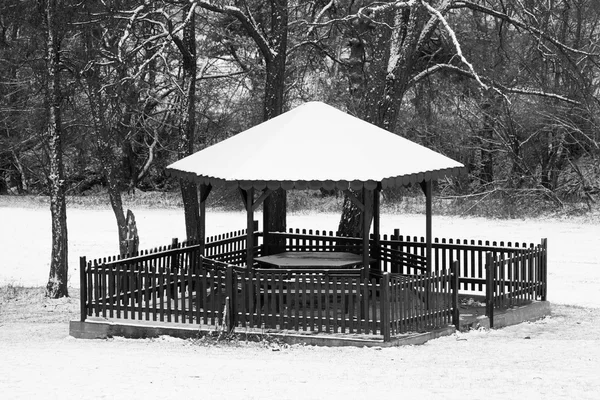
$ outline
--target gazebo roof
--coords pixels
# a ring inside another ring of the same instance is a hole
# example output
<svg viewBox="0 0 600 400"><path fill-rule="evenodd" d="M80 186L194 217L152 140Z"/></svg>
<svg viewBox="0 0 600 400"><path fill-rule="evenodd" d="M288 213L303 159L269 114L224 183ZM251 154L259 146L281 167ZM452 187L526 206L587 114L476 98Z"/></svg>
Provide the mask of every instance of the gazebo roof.
<svg viewBox="0 0 600 400"><path fill-rule="evenodd" d="M274 118L182 159L168 166L167 173L201 183L216 185L220 183L239 186L243 189L255 188L314 189L322 188L355 189L374 189L379 182L383 188L406 185L460 174L464 166L456 161L418 144L352 116L321 102L308 102Z"/></svg>

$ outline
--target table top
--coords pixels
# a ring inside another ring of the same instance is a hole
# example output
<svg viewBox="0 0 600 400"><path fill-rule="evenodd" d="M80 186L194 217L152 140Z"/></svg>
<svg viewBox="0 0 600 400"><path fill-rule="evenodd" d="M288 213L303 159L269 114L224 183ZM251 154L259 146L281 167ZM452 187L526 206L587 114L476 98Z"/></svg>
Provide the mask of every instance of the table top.
<svg viewBox="0 0 600 400"><path fill-rule="evenodd" d="M284 252L282 253L260 257L254 259L259 263L282 268L345 268L355 266L362 263L362 256L356 254L345 252Z"/></svg>

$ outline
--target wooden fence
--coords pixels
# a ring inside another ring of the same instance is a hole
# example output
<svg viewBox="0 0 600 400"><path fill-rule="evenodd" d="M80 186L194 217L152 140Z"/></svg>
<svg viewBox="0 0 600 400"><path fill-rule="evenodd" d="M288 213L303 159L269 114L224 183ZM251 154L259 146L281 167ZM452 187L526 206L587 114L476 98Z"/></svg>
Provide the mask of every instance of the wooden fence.
<svg viewBox="0 0 600 400"><path fill-rule="evenodd" d="M390 320L384 322L390 325L390 335L413 331L422 332L452 324L459 328L458 289L458 262L453 262L449 269L427 274L412 276L384 273L383 286L390 293L384 293L382 297L388 300L381 303L389 310L382 310L383 315L390 315Z"/></svg>
<svg viewBox="0 0 600 400"><path fill-rule="evenodd" d="M171 245L137 253L126 257L111 257L89 261L81 257L81 321L91 316L109 318L188 323L240 328L251 328L336 333L380 335L386 339L410 331L424 331L452 324L458 325L458 290L486 289L488 315L493 319L493 308L510 306L526 300L539 299L545 300L547 287L547 243L544 239L541 245L528 247L494 242L437 240L433 243L432 252L434 271L429 275L424 268L424 239L382 235L379 248L371 255L380 258L381 271L372 269L370 277L365 277L362 269L290 270L246 268L246 232L241 230L207 239L203 255L199 244L173 241ZM297 231L288 233L274 233L286 239L286 251L346 251L361 252L361 239L337 236L330 232ZM254 245L255 255L261 254L258 238Z"/></svg>
<svg viewBox="0 0 600 400"><path fill-rule="evenodd" d="M301 270L248 269L204 257L200 254L201 246L193 243L178 243L174 241L172 245L125 258L113 257L86 262L85 256L81 258L81 320L91 317L113 318L117 319L213 325L234 328L251 328L336 333L380 335L386 340L395 335L413 330L421 331L447 325L452 321L446 317L458 308L449 308L448 295L450 276L442 274L436 276L402 277L387 273L375 274L368 279L361 279L364 271L360 269ZM211 247L221 249L229 257L240 249L233 245L240 236L240 231L211 241Z"/></svg>
<svg viewBox="0 0 600 400"><path fill-rule="evenodd" d="M245 229L206 238L205 251L205 257L218 261L234 265L241 266L246 264L247 230ZM258 241L259 236L258 227L258 221L254 221L254 230L255 234L253 248L255 258L261 255L261 248Z"/></svg>
<svg viewBox="0 0 600 400"><path fill-rule="evenodd" d="M432 245L432 271L438 273L447 268L453 261L457 261L460 266L459 277L459 290L473 292L485 293L486 277L486 254L491 253L493 257L508 259L527 252L537 247L533 243L529 244L509 241L486 241L470 239L458 239L434 238ZM426 245L424 237L408 236L400 235L399 230L395 230L393 235L380 235L379 242L379 248L374 248L374 236L371 234L371 258L379 260L378 270L405 275L418 275L426 272ZM290 229L288 233L270 233L270 235L285 238L286 242L286 251L347 251L357 253L362 252L362 239L342 236L332 231Z"/></svg>
<svg viewBox="0 0 600 400"><path fill-rule="evenodd" d="M432 244L432 271L439 271L447 267L451 261L457 261L460 266L459 277L459 287L460 291L485 293L486 277L486 261L487 253L491 253L493 257L502 258L510 258L527 252L537 247L532 243L526 243L498 241L487 241L468 239L459 239L435 238ZM426 247L424 237L396 235L397 231L389 238L399 250L406 253L424 256ZM399 273L407 273L407 267L401 267Z"/></svg>
<svg viewBox="0 0 600 400"><path fill-rule="evenodd" d="M509 257L497 256L490 252L486 255L486 314L490 319L490 326L493 327L494 309L521 305L534 300L545 300L547 287L547 243L544 239L541 244L536 247L513 255Z"/></svg>
<svg viewBox="0 0 600 400"><path fill-rule="evenodd" d="M334 333L382 334L382 329L376 306L380 286L375 280L361 279L362 270L356 269L306 270L256 269L245 273L236 274L234 285L238 288L238 299L233 303L237 306L234 324L241 327Z"/></svg>

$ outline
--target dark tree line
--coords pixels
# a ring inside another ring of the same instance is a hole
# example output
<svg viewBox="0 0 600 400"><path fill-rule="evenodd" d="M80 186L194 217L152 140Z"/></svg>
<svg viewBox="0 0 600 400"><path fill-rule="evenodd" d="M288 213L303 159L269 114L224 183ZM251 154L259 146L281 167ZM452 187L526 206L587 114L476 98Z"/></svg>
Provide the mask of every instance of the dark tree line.
<svg viewBox="0 0 600 400"><path fill-rule="evenodd" d="M123 209L121 193L137 190L182 190L188 238L200 237L200 204L211 189L167 178L162 171L166 165L309 100L324 101L372 123L430 147L467 165L467 177L438 183L436 190L444 195L489 198L520 203L579 201L596 202L600 191L600 135L598 113L600 6L596 0L436 0L377 1L347 0L225 0L221 1L145 0L75 1L67 0L1 0L0 5L0 193L42 193L50 196L54 236L48 293L53 296L66 295L67 247L65 196L106 188L117 223L121 253L129 253L136 230L132 211ZM270 196L264 206L273 231L285 228L286 196L280 192ZM359 211L346 198L339 229L351 234L361 230Z"/></svg>

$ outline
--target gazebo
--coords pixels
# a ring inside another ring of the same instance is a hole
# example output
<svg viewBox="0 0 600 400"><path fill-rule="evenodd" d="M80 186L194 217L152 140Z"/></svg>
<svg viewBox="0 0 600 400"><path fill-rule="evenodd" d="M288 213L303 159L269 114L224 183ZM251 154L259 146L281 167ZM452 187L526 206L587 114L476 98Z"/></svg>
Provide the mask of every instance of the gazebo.
<svg viewBox="0 0 600 400"><path fill-rule="evenodd" d="M200 187L200 225L205 226L205 202L212 187L218 185L237 187L243 196L247 213L247 266L252 266L254 256L252 252L254 211L275 189L337 189L345 192L356 206L362 210L363 228L362 265L369 270L369 234L372 220L375 246L378 247L380 213L379 206L381 190L419 183L426 197L426 249L427 269L431 271L432 211L432 182L445 176L458 176L464 168L462 164L432 150L341 111L321 102L308 102L274 118L182 159L168 166L167 172L180 178L197 182ZM268 213L262 213L265 219L263 236L264 242L268 242ZM362 191L362 201L352 193Z"/></svg>
<svg viewBox="0 0 600 400"><path fill-rule="evenodd" d="M173 331L171 326L130 325L130 321L143 321L147 324L179 323L196 325L193 330L186 328L181 332L214 331L214 327L243 328L248 332L267 332L290 333L303 342L315 332L370 335L391 343L407 333L459 327L459 289L485 297L486 312L493 327L494 310L546 299L547 283L547 244L545 238L539 245L454 239L443 238L432 243L432 181L445 176L458 176L464 168L461 164L431 150L321 103L310 102L170 165L168 170L170 174L200 183L200 223L204 226L205 202L214 185L228 185L239 189L245 202L247 213L247 229L201 239L200 243L172 241L172 245L147 250L138 253L91 260L80 257L80 287L81 319L71 324L71 332L79 337L118 335L135 330L144 336ZM345 192L362 211L363 237L345 237L317 232L268 232L268 213L263 213L263 232L254 230L254 211L275 190L334 188ZM426 195L426 238L379 235L379 200L381 189L419 184ZM260 268L275 257L336 259L337 267L318 265L309 260L301 267ZM270 238L285 241L285 252L264 247ZM379 271L369 270L373 258L379 262ZM368 236L373 219L373 240ZM257 246L260 234L263 238L263 246Z"/></svg>

